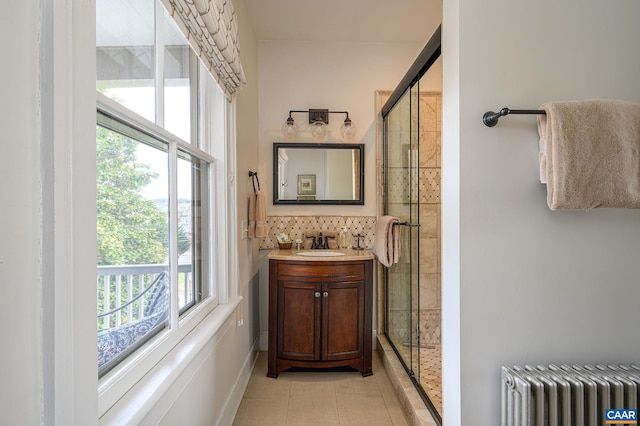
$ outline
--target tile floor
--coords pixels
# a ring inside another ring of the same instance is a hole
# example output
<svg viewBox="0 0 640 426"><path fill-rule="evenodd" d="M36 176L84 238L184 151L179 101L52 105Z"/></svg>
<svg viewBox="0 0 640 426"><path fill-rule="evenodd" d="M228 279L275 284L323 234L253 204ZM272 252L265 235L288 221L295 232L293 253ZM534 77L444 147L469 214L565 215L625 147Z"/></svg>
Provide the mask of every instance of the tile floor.
<svg viewBox="0 0 640 426"><path fill-rule="evenodd" d="M430 345L417 349L408 345L401 345L396 347L405 362L410 362L422 388L441 417L442 415L442 377L441 354L441 345Z"/></svg>
<svg viewBox="0 0 640 426"><path fill-rule="evenodd" d="M250 380L233 423L234 426L253 425L276 425L280 426L329 425L367 426L386 425L396 426L409 424L407 420L377 351L373 351L373 375L363 378L359 372L328 372L324 371L282 372L277 379L267 378L267 352L260 352Z"/></svg>
<svg viewBox="0 0 640 426"><path fill-rule="evenodd" d="M441 349L440 345L434 345L433 347L423 348L420 349L420 382L424 390L438 412L442 417L442 379L441 356Z"/></svg>

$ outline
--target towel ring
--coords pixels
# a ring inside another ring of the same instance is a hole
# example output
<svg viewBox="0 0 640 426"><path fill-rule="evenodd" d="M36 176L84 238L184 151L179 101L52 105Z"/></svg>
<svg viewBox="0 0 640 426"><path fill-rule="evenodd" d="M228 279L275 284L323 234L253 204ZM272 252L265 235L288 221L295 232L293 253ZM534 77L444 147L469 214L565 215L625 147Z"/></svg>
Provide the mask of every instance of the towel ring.
<svg viewBox="0 0 640 426"><path fill-rule="evenodd" d="M255 185L257 181L258 186L258 190L261 190L259 181L258 174L257 172L249 171L248 174L249 176L252 180L252 182L254 193L256 192L256 187Z"/></svg>

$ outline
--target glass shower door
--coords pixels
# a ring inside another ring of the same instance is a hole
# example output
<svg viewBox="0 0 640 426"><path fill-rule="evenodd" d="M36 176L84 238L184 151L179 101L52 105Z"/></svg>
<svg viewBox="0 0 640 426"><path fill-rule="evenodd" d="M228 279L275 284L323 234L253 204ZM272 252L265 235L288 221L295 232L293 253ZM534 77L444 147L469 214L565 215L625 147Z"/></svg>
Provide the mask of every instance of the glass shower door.
<svg viewBox="0 0 640 426"><path fill-rule="evenodd" d="M418 138L415 129L417 121L416 109L414 105L416 95L413 90L409 90L402 97L386 118L386 188L385 214L398 217L403 224L400 228L400 258L398 263L386 269L387 314L386 332L407 370L410 374L419 376L419 355L416 328L418 324L416 316L419 290L418 281L419 266L418 257L419 246L416 232L418 228L417 206L419 186L417 179L419 159Z"/></svg>
<svg viewBox="0 0 640 426"><path fill-rule="evenodd" d="M427 73L409 87L384 117L385 141L384 173L385 181L384 214L398 217L403 224L400 228L400 262L385 270L385 334L426 403L436 415L442 415L441 368L441 299L440 251L441 247L440 153L441 148L441 60L437 59Z"/></svg>

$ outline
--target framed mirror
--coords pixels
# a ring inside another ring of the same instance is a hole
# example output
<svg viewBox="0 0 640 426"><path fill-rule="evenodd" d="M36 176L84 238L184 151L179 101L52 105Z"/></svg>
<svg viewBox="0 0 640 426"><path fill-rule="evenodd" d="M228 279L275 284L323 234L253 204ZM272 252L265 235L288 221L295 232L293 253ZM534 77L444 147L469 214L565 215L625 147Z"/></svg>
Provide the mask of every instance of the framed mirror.
<svg viewBox="0 0 640 426"><path fill-rule="evenodd" d="M349 204L364 205L364 144L322 143L283 143L275 142L273 146L273 204L333 204L338 205Z"/></svg>

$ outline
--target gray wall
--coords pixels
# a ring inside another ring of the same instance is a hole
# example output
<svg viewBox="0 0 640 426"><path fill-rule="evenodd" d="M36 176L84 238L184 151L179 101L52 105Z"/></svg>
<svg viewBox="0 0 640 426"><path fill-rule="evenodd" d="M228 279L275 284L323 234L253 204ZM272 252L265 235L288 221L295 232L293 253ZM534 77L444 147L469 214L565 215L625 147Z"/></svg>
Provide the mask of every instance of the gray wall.
<svg viewBox="0 0 640 426"><path fill-rule="evenodd" d="M487 128L480 122L483 112L503 108L537 108L542 102L594 98L612 98L640 102L639 3L634 1L603 2L592 0L558 2L547 0L532 2L445 0L443 27L444 76L443 93L443 257L445 424L499 425L500 413L500 368L501 364L547 363L640 362L639 306L640 296L640 210L550 211L546 205L546 188L539 183L537 157L538 136L535 116L504 117L496 128Z"/></svg>

